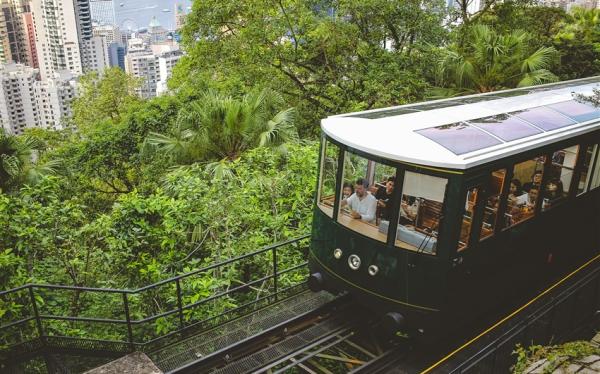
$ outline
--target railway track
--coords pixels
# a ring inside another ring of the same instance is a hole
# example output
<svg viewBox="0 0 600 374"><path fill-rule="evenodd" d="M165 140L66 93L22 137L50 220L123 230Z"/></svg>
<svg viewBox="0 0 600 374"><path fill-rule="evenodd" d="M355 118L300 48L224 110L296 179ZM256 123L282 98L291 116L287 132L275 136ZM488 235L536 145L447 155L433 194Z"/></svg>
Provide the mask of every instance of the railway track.
<svg viewBox="0 0 600 374"><path fill-rule="evenodd" d="M384 341L376 336L374 323L366 312L358 309L345 296L334 300L316 309L294 317L261 333L239 342L206 357L202 357L182 367L170 371L170 373L213 373L217 374L246 373L344 373L356 370L383 356L392 349L398 349L397 345Z"/></svg>

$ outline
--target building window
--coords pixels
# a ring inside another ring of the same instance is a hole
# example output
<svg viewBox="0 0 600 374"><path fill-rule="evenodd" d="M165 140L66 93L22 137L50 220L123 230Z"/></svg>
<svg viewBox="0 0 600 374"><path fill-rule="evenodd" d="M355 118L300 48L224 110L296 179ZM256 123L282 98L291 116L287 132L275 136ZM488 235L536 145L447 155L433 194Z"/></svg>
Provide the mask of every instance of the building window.
<svg viewBox="0 0 600 374"><path fill-rule="evenodd" d="M395 245L407 249L432 254L436 254L438 232L443 208L447 179L413 172L406 171L403 180L403 188L399 213L399 221L396 233Z"/></svg>
<svg viewBox="0 0 600 374"><path fill-rule="evenodd" d="M533 217L535 213L536 204L541 192L541 183L543 175L544 165L546 156L540 156L533 159L522 162L515 165L513 171L513 177L507 199L507 208L505 214L505 218L504 229L508 228Z"/></svg>

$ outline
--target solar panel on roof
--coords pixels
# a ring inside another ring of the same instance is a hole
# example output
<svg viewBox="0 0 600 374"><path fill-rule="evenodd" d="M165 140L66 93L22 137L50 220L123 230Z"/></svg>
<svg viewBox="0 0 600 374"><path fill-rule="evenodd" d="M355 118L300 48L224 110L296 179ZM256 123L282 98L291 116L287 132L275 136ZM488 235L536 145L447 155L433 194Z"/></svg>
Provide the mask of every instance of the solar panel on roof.
<svg viewBox="0 0 600 374"><path fill-rule="evenodd" d="M492 116L468 121L468 123L481 129L505 141L510 141L542 133L542 131L513 116L506 114Z"/></svg>
<svg viewBox="0 0 600 374"><path fill-rule="evenodd" d="M515 116L535 125L545 131L549 131L575 124L575 121L548 108L542 106L521 111L511 113L511 115Z"/></svg>
<svg viewBox="0 0 600 374"><path fill-rule="evenodd" d="M414 131L426 137L454 153L458 155L489 147L496 145L503 143L502 142L488 134L463 122L456 123L418 130Z"/></svg>
<svg viewBox="0 0 600 374"><path fill-rule="evenodd" d="M376 119L388 117L395 116L417 112L421 111L412 107L405 108L398 108L386 110L372 112L352 114L347 117L353 117L371 119Z"/></svg>
<svg viewBox="0 0 600 374"><path fill-rule="evenodd" d="M548 105L546 106L557 111L564 114L578 122L583 122L594 119L600 118L600 110L590 105L585 104L578 102L574 100L566 101Z"/></svg>

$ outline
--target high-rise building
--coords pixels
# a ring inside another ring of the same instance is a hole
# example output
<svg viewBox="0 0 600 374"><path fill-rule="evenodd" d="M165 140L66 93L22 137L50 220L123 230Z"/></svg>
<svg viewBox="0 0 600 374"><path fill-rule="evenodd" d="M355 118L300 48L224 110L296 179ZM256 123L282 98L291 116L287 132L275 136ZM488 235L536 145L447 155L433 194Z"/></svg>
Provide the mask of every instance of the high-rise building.
<svg viewBox="0 0 600 374"><path fill-rule="evenodd" d="M57 130L64 128L64 121L72 115L71 104L76 95L76 76L68 71L64 70L54 72L53 77L47 80L35 82L34 89L34 94L38 109L39 117L38 127Z"/></svg>
<svg viewBox="0 0 600 374"><path fill-rule="evenodd" d="M92 38L83 41L83 49L85 52L85 56L82 61L84 72L93 71L101 72L105 69L109 67L109 61L108 46L103 36L93 36Z"/></svg>
<svg viewBox="0 0 600 374"><path fill-rule="evenodd" d="M175 30L180 30L183 26L185 24L186 16L187 16L184 5L180 3L176 3L175 6L175 13L174 11L175 19Z"/></svg>
<svg viewBox="0 0 600 374"><path fill-rule="evenodd" d="M35 68L39 68L39 63L37 51L36 47L35 32L33 17L32 13L29 11L21 14L22 24L23 29L25 34L26 42L26 52L27 58L25 64L31 66Z"/></svg>
<svg viewBox="0 0 600 374"><path fill-rule="evenodd" d="M158 55L159 75L159 80L157 84L157 90L156 92L157 96L161 95L168 91L167 82L172 74L173 68L178 61L182 58L184 54L181 50L176 49L162 53L163 54Z"/></svg>
<svg viewBox="0 0 600 374"><path fill-rule="evenodd" d="M151 44L158 43L166 41L169 33L169 31L163 27L161 25L157 18L153 17L150 22L148 27L147 34L145 38L147 42Z"/></svg>
<svg viewBox="0 0 600 374"><path fill-rule="evenodd" d="M76 74L81 74L88 71L102 69L104 65L99 62L99 56L104 55L104 60L108 60L107 49L99 50L97 41L93 41L93 34L89 0L37 0L32 2L34 21L36 33L36 45L42 80L51 79L56 71L67 70Z"/></svg>
<svg viewBox="0 0 600 374"><path fill-rule="evenodd" d="M0 123L7 133L16 135L20 134L28 127L33 127L40 121L39 114L34 92L38 70L21 64L10 63L0 65Z"/></svg>
<svg viewBox="0 0 600 374"><path fill-rule="evenodd" d="M52 78L55 71L68 70L76 74L83 73L80 45L80 32L74 0L38 0L32 2L36 37L36 46L42 79Z"/></svg>
<svg viewBox="0 0 600 374"><path fill-rule="evenodd" d="M117 42L114 42L109 45L109 65L112 67L118 67L125 71L125 47L121 44Z"/></svg>
<svg viewBox="0 0 600 374"><path fill-rule="evenodd" d="M135 77L142 78L142 84L136 91L139 96L143 98L150 98L156 96L157 82L159 78L158 59L150 48L144 43L142 39L135 38L129 40L128 45L127 54L125 57L125 71L129 74Z"/></svg>
<svg viewBox="0 0 600 374"><path fill-rule="evenodd" d="M89 0L90 3L91 17L93 23L99 25L105 25L114 26L116 23L115 11L113 1L111 0Z"/></svg>
<svg viewBox="0 0 600 374"><path fill-rule="evenodd" d="M113 25L99 25L93 27L93 36L100 36L104 37L107 44L108 45L114 42L122 43L121 36L121 31L117 26Z"/></svg>
<svg viewBox="0 0 600 374"><path fill-rule="evenodd" d="M33 60L31 56L32 50L28 35L28 27L27 22L31 15L30 10L29 3L24 0L0 0L0 62L10 63L12 62L25 64L31 66L33 65Z"/></svg>

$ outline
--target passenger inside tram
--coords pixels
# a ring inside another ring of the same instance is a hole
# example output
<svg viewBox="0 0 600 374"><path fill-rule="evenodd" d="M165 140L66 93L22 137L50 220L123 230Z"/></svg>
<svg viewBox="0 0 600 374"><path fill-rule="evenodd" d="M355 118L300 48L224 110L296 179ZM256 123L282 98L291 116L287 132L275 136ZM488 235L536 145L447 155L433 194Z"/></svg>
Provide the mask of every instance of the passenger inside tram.
<svg viewBox="0 0 600 374"><path fill-rule="evenodd" d="M346 199L350 197L354 192L354 188L352 184L347 182L343 184L342 199Z"/></svg>
<svg viewBox="0 0 600 374"><path fill-rule="evenodd" d="M380 186L377 190L375 197L377 200L377 216L378 222L381 220L385 220L389 221L391 217L392 208L394 205L394 198L395 176L390 176L386 180L384 185Z"/></svg>
<svg viewBox="0 0 600 374"><path fill-rule="evenodd" d="M369 223L374 223L377 205L377 201L373 195L368 190L368 184L366 180L362 178L357 179L355 184L354 193L341 201L341 207L343 208L348 207L350 216L354 219L359 219L362 221Z"/></svg>
<svg viewBox="0 0 600 374"><path fill-rule="evenodd" d="M510 227L534 216L535 206L540 193L540 184L542 180L545 160L545 156L541 156L533 159L524 161L515 165L513 171L514 178L511 182L510 188L507 200L507 206L505 216L504 228ZM521 191L520 185L524 186ZM522 180L530 180L525 182Z"/></svg>

